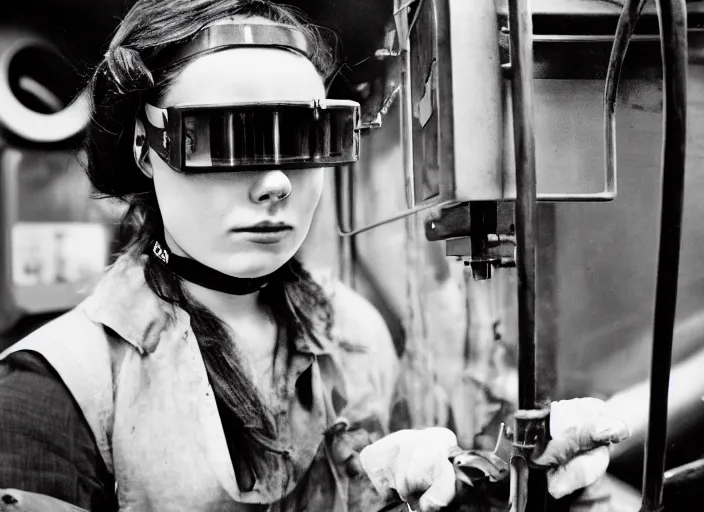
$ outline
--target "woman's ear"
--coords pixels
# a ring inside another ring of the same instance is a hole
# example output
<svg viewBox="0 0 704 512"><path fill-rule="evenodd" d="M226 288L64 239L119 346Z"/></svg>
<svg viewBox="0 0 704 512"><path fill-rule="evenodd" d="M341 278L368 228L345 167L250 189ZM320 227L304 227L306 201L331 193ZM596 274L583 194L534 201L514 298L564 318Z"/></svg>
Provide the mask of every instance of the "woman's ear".
<svg viewBox="0 0 704 512"><path fill-rule="evenodd" d="M145 176L152 180L153 174L153 170L148 157L149 147L146 141L146 131L142 121L138 118L135 122L133 149L135 161L137 165Z"/></svg>

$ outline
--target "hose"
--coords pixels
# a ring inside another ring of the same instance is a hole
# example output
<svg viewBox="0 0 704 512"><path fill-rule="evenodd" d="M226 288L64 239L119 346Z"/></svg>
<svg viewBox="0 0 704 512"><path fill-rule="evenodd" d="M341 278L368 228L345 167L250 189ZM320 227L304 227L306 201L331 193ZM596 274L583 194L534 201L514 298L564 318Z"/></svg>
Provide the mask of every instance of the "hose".
<svg viewBox="0 0 704 512"><path fill-rule="evenodd" d="M647 0L626 0L619 18L608 66L604 96L604 131L605 153L605 174L607 178L607 189L616 190L617 159L616 150L616 123L615 108L619 81L628 46L638 20Z"/></svg>

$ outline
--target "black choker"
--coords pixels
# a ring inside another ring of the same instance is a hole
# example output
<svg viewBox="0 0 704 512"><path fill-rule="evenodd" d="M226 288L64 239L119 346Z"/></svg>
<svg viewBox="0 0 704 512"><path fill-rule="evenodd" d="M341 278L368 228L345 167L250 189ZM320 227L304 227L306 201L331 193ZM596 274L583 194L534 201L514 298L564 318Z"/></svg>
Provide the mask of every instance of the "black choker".
<svg viewBox="0 0 704 512"><path fill-rule="evenodd" d="M183 279L206 288L234 295L247 295L263 289L269 282L271 275L255 278L239 278L227 275L209 267L195 260L175 255L168 250L165 243L158 241L153 241L148 247L150 256L155 257L169 270Z"/></svg>

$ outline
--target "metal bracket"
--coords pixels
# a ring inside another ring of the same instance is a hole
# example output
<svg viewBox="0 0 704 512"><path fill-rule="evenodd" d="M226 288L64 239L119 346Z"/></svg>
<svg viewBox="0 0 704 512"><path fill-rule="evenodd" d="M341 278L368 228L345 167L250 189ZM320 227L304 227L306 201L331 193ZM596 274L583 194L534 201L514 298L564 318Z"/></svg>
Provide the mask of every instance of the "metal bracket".
<svg viewBox="0 0 704 512"><path fill-rule="evenodd" d="M520 512L535 510L544 510L546 495L541 493L528 492L532 487L531 482L533 478L533 472L538 473L541 469L536 470L532 460L544 450L549 438L549 420L550 408L545 409L519 410L514 414L513 447L510 465L511 491L510 502L513 510Z"/></svg>
<svg viewBox="0 0 704 512"><path fill-rule="evenodd" d="M519 456L524 457L529 464L534 456L539 455L544 449L549 437L549 423L550 407L541 409L525 410L518 410L514 415L513 444L514 452L513 456Z"/></svg>
<svg viewBox="0 0 704 512"><path fill-rule="evenodd" d="M426 238L430 241L446 240L446 255L456 257L472 268L473 277L478 280L491 278L491 267L514 267L516 259L516 242L514 220L514 202L501 202L483 201L481 202L466 202L440 210L438 214L429 218L425 223Z"/></svg>

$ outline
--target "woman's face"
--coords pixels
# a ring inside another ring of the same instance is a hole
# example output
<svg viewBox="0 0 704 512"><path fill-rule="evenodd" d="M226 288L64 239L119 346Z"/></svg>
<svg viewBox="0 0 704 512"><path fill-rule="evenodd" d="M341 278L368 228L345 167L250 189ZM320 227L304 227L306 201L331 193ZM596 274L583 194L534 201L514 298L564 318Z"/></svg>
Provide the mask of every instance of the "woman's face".
<svg viewBox="0 0 704 512"><path fill-rule="evenodd" d="M207 173L188 175L175 172L151 149L149 160L158 201L165 228L166 241L173 253L192 258L223 273L238 277L259 277L273 272L294 256L308 233L323 187L323 169L281 170ZM303 57L285 50L262 48L236 48L202 56L189 64L176 79L160 101L160 107L194 104L225 104L239 102L278 101L308 101L325 97L324 83L312 63ZM274 232L263 232L260 223L280 225L284 228Z"/></svg>

